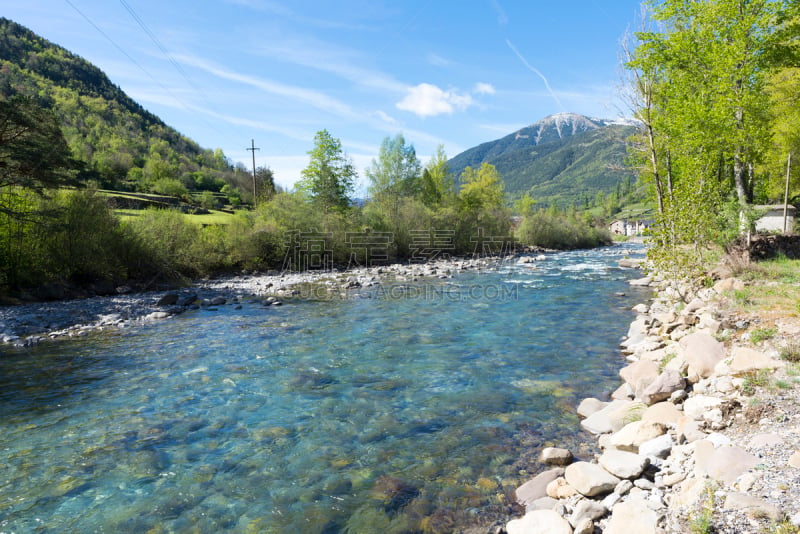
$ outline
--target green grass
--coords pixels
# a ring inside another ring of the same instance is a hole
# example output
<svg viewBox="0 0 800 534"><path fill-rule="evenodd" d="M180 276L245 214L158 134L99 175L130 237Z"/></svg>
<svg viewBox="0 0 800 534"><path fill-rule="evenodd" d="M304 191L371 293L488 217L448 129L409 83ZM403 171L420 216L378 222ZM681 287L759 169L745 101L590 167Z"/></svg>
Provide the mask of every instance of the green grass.
<svg viewBox="0 0 800 534"><path fill-rule="evenodd" d="M199 225L207 226L210 225L222 225L229 224L235 215L226 212L211 210L209 214L188 214L184 215L189 221ZM118 209L113 211L121 221L126 222L130 221L140 216L143 210L129 210Z"/></svg>
<svg viewBox="0 0 800 534"><path fill-rule="evenodd" d="M777 333L777 328L772 327L770 328L758 328L754 329L751 333L750 339L753 344L758 344L766 340L773 338Z"/></svg>
<svg viewBox="0 0 800 534"><path fill-rule="evenodd" d="M800 341L793 341L792 341L780 350L780 357L785 361L796 363L800 363Z"/></svg>

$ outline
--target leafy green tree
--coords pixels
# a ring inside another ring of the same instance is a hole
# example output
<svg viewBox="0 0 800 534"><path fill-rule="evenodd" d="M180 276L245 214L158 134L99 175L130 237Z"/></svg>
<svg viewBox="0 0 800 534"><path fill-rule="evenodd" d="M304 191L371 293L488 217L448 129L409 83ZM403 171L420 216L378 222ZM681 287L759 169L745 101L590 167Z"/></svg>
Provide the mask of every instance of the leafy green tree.
<svg viewBox="0 0 800 534"><path fill-rule="evenodd" d="M76 162L72 159L57 118L53 113L38 106L32 99L25 97L16 97L9 99L0 100L0 212L15 216L23 216L27 212L26 208L15 200L16 192L21 188L42 195L46 190L66 185L76 185L75 174Z"/></svg>
<svg viewBox="0 0 800 534"><path fill-rule="evenodd" d="M502 177L493 165L484 162L478 170L466 166L460 177L461 187L459 199L466 210L485 209L497 209L502 207L504 203L504 190Z"/></svg>
<svg viewBox="0 0 800 534"><path fill-rule="evenodd" d="M424 168L420 183L420 196L423 203L430 207L435 207L448 202L454 198L454 182L448 166L447 159L443 145L438 145L436 153Z"/></svg>
<svg viewBox="0 0 800 534"><path fill-rule="evenodd" d="M274 174L271 168L262 166L256 169L256 187L259 202L271 199L276 194L276 187L274 179Z"/></svg>
<svg viewBox="0 0 800 534"><path fill-rule="evenodd" d="M729 198L736 198L743 212L751 200L758 176L752 170L761 160L770 141L769 102L763 86L775 64L773 50L777 42L776 23L787 3L776 0L665 0L650 2L652 27L638 33L636 48L628 53L626 63L635 112L643 124L637 145L642 149L633 157L645 178L653 183L659 209L659 223L655 241L662 246L653 250L668 261L675 256L674 246L689 243L700 245L730 234L722 229L732 220L721 215Z"/></svg>
<svg viewBox="0 0 800 534"><path fill-rule="evenodd" d="M343 151L340 140L331 136L327 130L322 130L317 132L314 139L314 148L308 152L310 156L309 165L301 172L303 179L297 184L298 189L310 196L313 202L319 204L325 213L332 209L343 211L350 207L350 197L353 191L355 178L357 173L351 161Z"/></svg>
<svg viewBox="0 0 800 534"><path fill-rule="evenodd" d="M397 134L394 138L386 137L382 142L377 160L373 159L371 166L366 170L366 174L371 183L369 190L373 197L380 200L392 199L395 203L398 198L403 196L414 197L420 193L421 164L417 158L413 145L407 144L402 134Z"/></svg>

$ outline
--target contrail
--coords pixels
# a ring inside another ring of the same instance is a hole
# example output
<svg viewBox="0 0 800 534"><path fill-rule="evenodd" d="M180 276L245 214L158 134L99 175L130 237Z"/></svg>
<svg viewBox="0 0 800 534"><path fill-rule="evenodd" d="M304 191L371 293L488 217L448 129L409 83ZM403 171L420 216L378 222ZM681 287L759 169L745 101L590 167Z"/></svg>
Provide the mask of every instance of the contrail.
<svg viewBox="0 0 800 534"><path fill-rule="evenodd" d="M506 39L506 43L527 68L537 75L542 79L549 94L556 102L562 111L566 111L562 103L551 87L546 77L537 69L528 63L527 61L510 41L511 40Z"/></svg>

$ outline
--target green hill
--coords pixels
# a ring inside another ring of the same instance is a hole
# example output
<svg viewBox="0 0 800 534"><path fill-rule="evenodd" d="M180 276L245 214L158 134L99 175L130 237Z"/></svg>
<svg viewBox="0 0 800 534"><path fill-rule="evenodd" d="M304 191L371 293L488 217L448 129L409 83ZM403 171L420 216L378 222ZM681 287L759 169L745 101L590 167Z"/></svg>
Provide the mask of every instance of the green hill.
<svg viewBox="0 0 800 534"><path fill-rule="evenodd" d="M549 117L500 139L482 144L457 155L449 161L450 168L457 176L467 166L476 167L485 161L494 165L503 177L507 193L513 198L518 198L527 193L542 204L555 204L561 207L576 205L580 206L595 198L598 192L611 193L621 184L635 181L635 175L625 167L626 147L625 141L636 129L630 122L597 120L574 114L563 113Z"/></svg>
<svg viewBox="0 0 800 534"><path fill-rule="evenodd" d="M80 178L97 182L99 186L112 189L172 194L204 190L219 191L225 187L235 195L234 189L250 192L252 176L243 169L235 169L221 151L205 149L167 125L128 96L99 69L84 59L40 37L28 29L8 19L0 18L0 98L24 95L32 98L43 108L54 110L61 119L63 132L74 157L84 163Z"/></svg>

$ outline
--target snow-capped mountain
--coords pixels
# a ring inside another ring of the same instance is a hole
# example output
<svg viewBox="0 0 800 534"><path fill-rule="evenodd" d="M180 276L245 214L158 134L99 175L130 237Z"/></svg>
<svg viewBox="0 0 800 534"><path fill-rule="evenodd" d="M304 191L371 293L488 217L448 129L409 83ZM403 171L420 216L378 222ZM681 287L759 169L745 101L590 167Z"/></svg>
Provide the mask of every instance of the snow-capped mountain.
<svg viewBox="0 0 800 534"><path fill-rule="evenodd" d="M573 113L557 113L499 139L485 143L461 153L450 160L450 169L458 176L467 165L475 168L486 162L493 164L504 178L506 189L514 198L527 192L540 201L547 202L569 203L570 198L594 197L598 191L611 191L620 181L631 177L631 173L625 169L625 139L632 134L637 123L629 119L596 119Z"/></svg>

